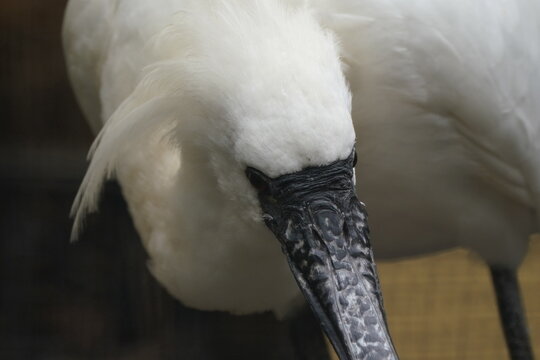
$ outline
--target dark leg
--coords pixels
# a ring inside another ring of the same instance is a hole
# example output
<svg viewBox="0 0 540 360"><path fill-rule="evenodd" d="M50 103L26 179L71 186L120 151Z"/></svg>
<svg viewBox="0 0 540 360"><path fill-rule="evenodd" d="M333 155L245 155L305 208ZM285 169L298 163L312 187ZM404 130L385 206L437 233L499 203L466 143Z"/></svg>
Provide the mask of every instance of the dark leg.
<svg viewBox="0 0 540 360"><path fill-rule="evenodd" d="M290 320L291 339L293 344L295 355L295 359L300 360L329 360L330 358L326 345L322 331L318 322L309 308L305 307Z"/></svg>
<svg viewBox="0 0 540 360"><path fill-rule="evenodd" d="M521 299L521 295L517 277L516 270L498 266L490 266L491 274L497 299L499 312L508 348L512 360L532 360L533 358L524 310Z"/></svg>

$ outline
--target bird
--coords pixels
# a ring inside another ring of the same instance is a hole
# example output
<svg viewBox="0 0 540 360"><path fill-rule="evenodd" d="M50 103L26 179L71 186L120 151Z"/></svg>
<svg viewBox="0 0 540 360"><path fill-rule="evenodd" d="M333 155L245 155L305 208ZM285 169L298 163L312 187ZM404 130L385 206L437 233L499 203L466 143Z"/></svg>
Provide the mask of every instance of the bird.
<svg viewBox="0 0 540 360"><path fill-rule="evenodd" d="M538 230L540 190L540 2L532 0L448 1L432 0L69 0L63 24L63 41L68 73L82 111L97 136L90 150L90 163L73 206L73 239L81 232L86 214L96 211L103 180L116 177L149 258L149 270L168 292L188 307L244 314L270 310L283 317L303 294L342 360L398 359L386 322L370 238L371 229L376 259L392 259L425 254L460 246L476 252L490 267L507 344L513 360L533 359L516 272L526 253L529 235Z"/></svg>

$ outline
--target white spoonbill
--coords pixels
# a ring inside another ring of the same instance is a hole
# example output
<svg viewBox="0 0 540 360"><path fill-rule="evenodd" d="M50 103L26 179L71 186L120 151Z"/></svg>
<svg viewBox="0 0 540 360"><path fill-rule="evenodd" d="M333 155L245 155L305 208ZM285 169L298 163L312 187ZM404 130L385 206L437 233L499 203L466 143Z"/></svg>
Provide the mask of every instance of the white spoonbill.
<svg viewBox="0 0 540 360"><path fill-rule="evenodd" d="M267 310L284 313L300 294L289 269L343 360L397 358L387 331L361 203L354 196L354 149L356 141L358 194L370 207L378 257L389 258L420 254L462 245L475 251L491 266L512 359L532 359L514 273L526 251L528 235L539 228L536 210L540 200L540 2L533 0L448 1L436 0L70 0L66 13L63 35L69 73L81 107L98 136L93 146L91 162L74 205L76 235L87 212L95 210L103 179L115 175L121 185L136 226L151 259L150 268L157 279L184 304L201 309L230 311L239 314Z"/></svg>

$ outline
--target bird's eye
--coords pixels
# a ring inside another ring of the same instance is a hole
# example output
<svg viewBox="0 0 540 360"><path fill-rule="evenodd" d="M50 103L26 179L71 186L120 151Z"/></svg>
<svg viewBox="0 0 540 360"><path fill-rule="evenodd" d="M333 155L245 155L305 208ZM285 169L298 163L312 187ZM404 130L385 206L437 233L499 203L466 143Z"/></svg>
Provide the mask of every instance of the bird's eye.
<svg viewBox="0 0 540 360"><path fill-rule="evenodd" d="M254 169L255 168L248 167L246 170L246 175L248 179L252 185L259 193L262 192L268 191L270 186L268 177L258 170Z"/></svg>
<svg viewBox="0 0 540 360"><path fill-rule="evenodd" d="M353 162L352 166L355 167L357 163L357 154L355 150Z"/></svg>

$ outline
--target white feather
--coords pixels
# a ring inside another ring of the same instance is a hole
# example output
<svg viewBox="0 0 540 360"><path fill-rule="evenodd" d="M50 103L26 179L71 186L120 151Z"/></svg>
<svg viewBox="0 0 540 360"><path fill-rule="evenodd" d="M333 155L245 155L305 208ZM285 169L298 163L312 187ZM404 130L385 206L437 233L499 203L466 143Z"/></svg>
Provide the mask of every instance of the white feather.
<svg viewBox="0 0 540 360"><path fill-rule="evenodd" d="M517 266L526 252L527 235L539 227L534 215L540 200L540 67L540 3L532 0L451 1L441 0L214 0L115 0L71 0L66 13L64 40L68 68L80 104L95 129L105 124L96 140L89 168L74 205L76 235L86 212L95 210L103 179L115 175L119 179L138 230L151 257L151 270L167 289L186 304L200 308L246 312L266 310L284 311L298 294L279 249L279 245L260 220L257 200L243 173L248 164L274 176L347 157L357 136L357 181L360 197L368 204L377 257L408 256L462 245L475 250L489 262Z"/></svg>

